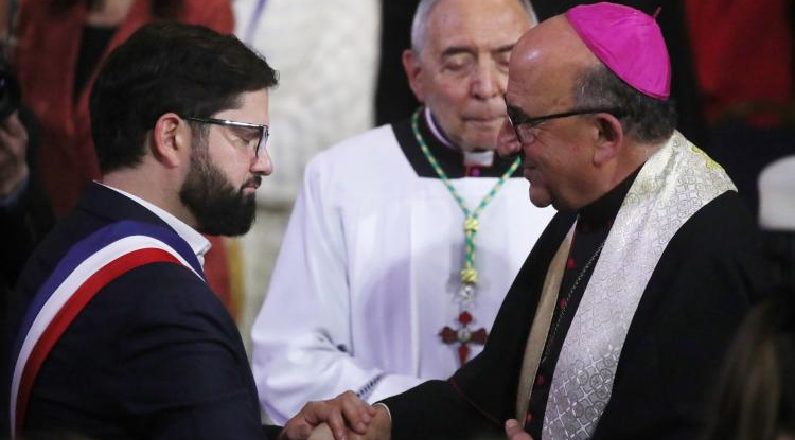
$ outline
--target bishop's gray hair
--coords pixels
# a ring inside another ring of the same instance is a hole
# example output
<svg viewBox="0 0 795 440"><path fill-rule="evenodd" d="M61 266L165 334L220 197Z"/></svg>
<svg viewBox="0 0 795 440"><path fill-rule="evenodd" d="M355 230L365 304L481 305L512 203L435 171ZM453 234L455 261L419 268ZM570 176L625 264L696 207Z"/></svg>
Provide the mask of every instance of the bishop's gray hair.
<svg viewBox="0 0 795 440"><path fill-rule="evenodd" d="M440 0L421 0L413 17L411 29L411 49L418 53L423 49L426 42L427 28L427 23L430 13L434 7L438 4ZM538 23L537 17L529 0L517 0L529 16L531 24L534 25Z"/></svg>
<svg viewBox="0 0 795 440"><path fill-rule="evenodd" d="M573 86L573 91L576 107L581 108L614 108L619 109L625 113L620 119L622 129L629 137L641 142L659 142L668 139L674 132L677 120L673 99L661 100L647 96L626 83L600 62L595 65L583 68Z"/></svg>

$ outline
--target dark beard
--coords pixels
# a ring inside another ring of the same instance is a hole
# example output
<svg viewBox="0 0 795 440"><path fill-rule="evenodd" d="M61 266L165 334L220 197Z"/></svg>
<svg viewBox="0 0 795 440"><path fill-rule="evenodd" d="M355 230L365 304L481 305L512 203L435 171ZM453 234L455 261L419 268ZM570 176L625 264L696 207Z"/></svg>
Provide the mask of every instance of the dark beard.
<svg viewBox="0 0 795 440"><path fill-rule="evenodd" d="M179 194L181 202L188 207L196 220L198 231L209 235L236 236L244 235L250 228L255 216L255 201L254 194L244 194L242 188L236 190L221 171L210 163L206 148L194 148L191 157L191 168L183 184ZM260 176L254 176L251 180L259 180Z"/></svg>

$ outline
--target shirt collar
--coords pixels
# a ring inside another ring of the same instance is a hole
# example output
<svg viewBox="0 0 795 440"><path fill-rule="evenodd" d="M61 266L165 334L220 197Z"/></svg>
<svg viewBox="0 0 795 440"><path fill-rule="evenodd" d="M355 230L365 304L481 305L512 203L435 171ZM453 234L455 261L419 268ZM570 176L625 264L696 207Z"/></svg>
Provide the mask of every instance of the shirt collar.
<svg viewBox="0 0 795 440"><path fill-rule="evenodd" d="M451 141L439 126L435 116L431 112L429 107L425 106L423 113L426 124L433 137L441 143L445 147L462 155L463 161L465 167L470 167L489 168L493 166L495 162L494 158L496 154L494 150L480 151L464 151L457 145Z"/></svg>
<svg viewBox="0 0 795 440"><path fill-rule="evenodd" d="M138 196L100 182L96 182L99 184L117 192L127 197L152 212L173 229L181 238L187 242L195 254L202 267L204 268L205 256L211 247L211 243L200 233L179 219L171 213L145 200Z"/></svg>
<svg viewBox="0 0 795 440"><path fill-rule="evenodd" d="M468 164L472 168L467 168L466 159L458 149L447 147L439 137L432 132L425 108L419 110L418 119L418 127L421 137L426 143L428 148L446 174L448 178L477 177L500 177L512 166L513 158L502 157L495 155L490 166L478 164ZM421 150L419 142L412 128L412 117L392 124L392 131L400 147L413 170L421 177L440 178ZM518 167L511 177L522 177L523 169ZM438 135L443 135L436 123ZM431 114L431 120L435 119Z"/></svg>

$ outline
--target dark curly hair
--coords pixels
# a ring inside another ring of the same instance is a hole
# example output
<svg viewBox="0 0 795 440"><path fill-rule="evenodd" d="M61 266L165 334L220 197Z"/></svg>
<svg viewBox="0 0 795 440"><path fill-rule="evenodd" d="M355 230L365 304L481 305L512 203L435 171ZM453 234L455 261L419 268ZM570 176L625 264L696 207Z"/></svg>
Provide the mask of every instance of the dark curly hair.
<svg viewBox="0 0 795 440"><path fill-rule="evenodd" d="M93 138L102 173L137 165L145 155L144 145L145 137L161 115L172 112L182 116L209 117L222 110L235 107L241 94L275 86L278 81L277 74L260 55L253 52L233 35L223 35L205 27L172 23L159 23L144 26L110 54L93 87L90 100L90 112Z"/></svg>

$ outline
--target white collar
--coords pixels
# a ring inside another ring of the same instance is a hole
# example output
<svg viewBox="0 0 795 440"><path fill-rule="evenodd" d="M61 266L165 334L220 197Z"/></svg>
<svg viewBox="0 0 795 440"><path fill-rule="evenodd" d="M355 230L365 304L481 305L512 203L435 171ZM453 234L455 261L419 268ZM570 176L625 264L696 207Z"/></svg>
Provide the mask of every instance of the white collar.
<svg viewBox="0 0 795 440"><path fill-rule="evenodd" d="M431 113L429 108L426 106L424 110L424 115L428 126L431 132L442 144L451 149L458 151L460 149L455 145L445 136L441 130L437 125Z"/></svg>
<svg viewBox="0 0 795 440"><path fill-rule="evenodd" d="M101 185L117 192L127 197L155 214L164 222L174 229L181 238L187 242L195 254L202 267L204 268L205 256L211 247L211 243L200 233L179 219L171 213L145 200L138 196L100 182L95 182Z"/></svg>
<svg viewBox="0 0 795 440"><path fill-rule="evenodd" d="M446 147L453 150L461 152L464 158L464 166L491 167L494 161L494 150L480 151L464 151L447 138L447 137L438 126L429 108L425 105L424 112L424 116L427 124L432 134L436 138Z"/></svg>

